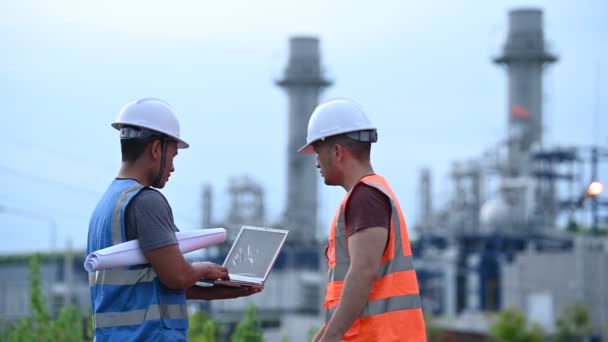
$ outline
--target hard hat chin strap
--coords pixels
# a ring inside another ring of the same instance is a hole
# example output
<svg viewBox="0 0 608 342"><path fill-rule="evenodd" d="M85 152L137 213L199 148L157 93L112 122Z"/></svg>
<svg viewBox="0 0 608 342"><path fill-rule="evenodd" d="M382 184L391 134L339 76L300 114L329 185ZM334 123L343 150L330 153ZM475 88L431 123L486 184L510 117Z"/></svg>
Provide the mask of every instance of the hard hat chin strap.
<svg viewBox="0 0 608 342"><path fill-rule="evenodd" d="M167 144L167 140L164 136L160 141L161 141L161 159L160 168L159 172L152 183L152 187L158 188L160 184L160 182L163 176L166 160L166 154L168 143Z"/></svg>

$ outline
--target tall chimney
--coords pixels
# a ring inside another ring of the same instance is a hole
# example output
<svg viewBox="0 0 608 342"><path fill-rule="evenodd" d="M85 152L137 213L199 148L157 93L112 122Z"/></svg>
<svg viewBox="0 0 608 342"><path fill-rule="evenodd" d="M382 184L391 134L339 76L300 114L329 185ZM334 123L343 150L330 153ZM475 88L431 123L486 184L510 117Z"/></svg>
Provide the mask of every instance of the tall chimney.
<svg viewBox="0 0 608 342"><path fill-rule="evenodd" d="M317 171L315 167L315 157L310 155L301 155L296 152L306 141L308 119L317 105L321 91L332 83L323 77L320 60L319 39L311 37L292 37L290 41L290 51L288 64L283 78L275 83L286 90L288 97L288 106L289 118L287 156L288 161L287 184L287 205L284 217L286 228L290 229L290 239L302 242L315 242L317 219Z"/></svg>
<svg viewBox="0 0 608 342"><path fill-rule="evenodd" d="M538 9L517 9L509 12L509 31L502 55L494 59L494 63L507 65L508 73L508 126L509 132L508 155L509 166L508 171L509 176L518 176L527 175L528 158L532 147L542 145L542 74L544 65L555 62L558 58L546 50L543 32L542 11Z"/></svg>
<svg viewBox="0 0 608 342"><path fill-rule="evenodd" d="M432 203L432 192L431 173L429 168L424 168L420 171L419 190L419 197L418 202L420 206L419 211L419 222L417 226L421 230L417 233L422 234L429 233L433 228L431 223L432 219L433 208Z"/></svg>
<svg viewBox="0 0 608 342"><path fill-rule="evenodd" d="M210 184L204 184L202 188L202 216L202 228L210 228L213 223L212 220L212 215L213 205L212 201L213 199L212 188Z"/></svg>

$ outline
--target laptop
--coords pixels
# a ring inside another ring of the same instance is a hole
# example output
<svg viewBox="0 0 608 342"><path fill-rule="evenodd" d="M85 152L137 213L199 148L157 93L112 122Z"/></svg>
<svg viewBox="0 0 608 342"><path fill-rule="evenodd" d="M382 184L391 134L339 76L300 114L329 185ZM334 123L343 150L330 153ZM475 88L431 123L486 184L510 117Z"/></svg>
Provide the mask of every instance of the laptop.
<svg viewBox="0 0 608 342"><path fill-rule="evenodd" d="M228 269L230 280L217 280L203 279L195 285L206 287L214 285L237 287L248 286L262 288L284 244L289 231L285 230L264 227L242 226L222 265Z"/></svg>

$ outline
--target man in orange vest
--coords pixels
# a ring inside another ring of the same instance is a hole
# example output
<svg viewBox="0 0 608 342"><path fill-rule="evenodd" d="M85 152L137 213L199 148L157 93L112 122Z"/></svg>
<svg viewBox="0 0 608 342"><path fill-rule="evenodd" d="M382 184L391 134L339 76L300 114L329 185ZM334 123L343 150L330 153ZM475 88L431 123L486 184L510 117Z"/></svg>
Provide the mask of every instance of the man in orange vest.
<svg viewBox="0 0 608 342"><path fill-rule="evenodd" d="M317 154L317 165L326 185L341 186L348 192L335 214L331 227L326 255L329 269L324 305L326 311L325 322L313 341L426 341L426 336L417 280L405 221L396 197L384 178L374 173L370 160L371 143L377 142L377 132L361 106L349 99L337 99L319 105L310 117L306 144L297 152L305 154Z"/></svg>

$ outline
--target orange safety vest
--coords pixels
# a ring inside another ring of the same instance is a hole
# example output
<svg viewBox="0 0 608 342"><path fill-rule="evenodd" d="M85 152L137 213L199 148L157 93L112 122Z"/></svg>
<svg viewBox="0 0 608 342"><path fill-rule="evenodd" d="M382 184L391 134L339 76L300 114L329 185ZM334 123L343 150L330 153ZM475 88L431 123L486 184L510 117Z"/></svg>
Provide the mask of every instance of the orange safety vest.
<svg viewBox="0 0 608 342"><path fill-rule="evenodd" d="M401 209L393 192L384 178L377 175L363 177L360 181L383 192L390 200L392 211L389 230L389 241L381 260L381 269L374 282L365 307L342 338L342 341L427 341L417 279L412 260L412 255L405 221ZM351 189L342 202L335 215L331 227L326 255L328 260L329 276L324 304L326 311L326 323L329 321L340 301L344 280L350 266L345 225L345 208L351 193Z"/></svg>

